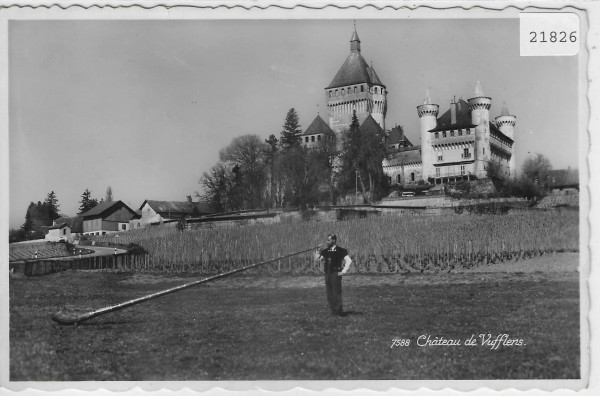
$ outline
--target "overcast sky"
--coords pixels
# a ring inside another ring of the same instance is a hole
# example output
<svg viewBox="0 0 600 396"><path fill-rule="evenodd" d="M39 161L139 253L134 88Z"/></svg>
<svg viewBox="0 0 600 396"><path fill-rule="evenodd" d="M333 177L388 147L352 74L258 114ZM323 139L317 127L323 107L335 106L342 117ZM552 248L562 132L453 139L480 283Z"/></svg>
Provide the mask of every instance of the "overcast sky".
<svg viewBox="0 0 600 396"><path fill-rule="evenodd" d="M43 201L48 191L55 190L62 214L76 215L83 190L90 189L94 198L102 198L109 184L114 196L137 210L144 199L182 200L200 189L199 176L218 161L218 151L241 134L279 135L288 108L297 109L302 127L306 128L319 112L327 120L324 91L348 55L353 23L349 20L227 21L12 21L9 26L9 83L10 227L22 225L29 201ZM517 165L534 151L548 156L555 168L578 167L577 57L519 57L519 19L475 20L357 20L357 26L364 58L372 64L389 91L386 126L403 125L412 143L419 144L417 105L422 103L427 87L431 87L432 101L440 105L440 114L447 110L453 95L467 99L473 96L476 81L480 79L485 95L493 98L490 118L499 115L504 100L517 119L515 130Z"/></svg>

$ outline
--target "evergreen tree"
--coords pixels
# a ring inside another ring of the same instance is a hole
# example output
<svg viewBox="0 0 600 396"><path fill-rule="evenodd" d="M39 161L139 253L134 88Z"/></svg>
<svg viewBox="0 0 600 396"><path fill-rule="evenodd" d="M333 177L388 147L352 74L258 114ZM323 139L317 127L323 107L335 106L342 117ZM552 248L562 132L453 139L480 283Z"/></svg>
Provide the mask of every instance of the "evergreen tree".
<svg viewBox="0 0 600 396"><path fill-rule="evenodd" d="M106 191L106 196L105 201L108 202L112 202L113 200L112 193L112 189L109 185Z"/></svg>
<svg viewBox="0 0 600 396"><path fill-rule="evenodd" d="M51 191L52 192L48 193L46 198L44 202L44 206L45 205L48 207L51 220L52 220L56 219L60 217L58 209L60 205L58 203L55 192Z"/></svg>
<svg viewBox="0 0 600 396"><path fill-rule="evenodd" d="M28 238L33 230L33 224L31 216L31 209L36 205L32 202L31 202L26 213L25 219L25 223L21 226L21 228L25 234L25 237Z"/></svg>
<svg viewBox="0 0 600 396"><path fill-rule="evenodd" d="M299 123L299 118L294 108L291 108L288 112L286 116L285 122L281 133L280 144L284 150L288 150L295 147L299 147L301 144L301 131Z"/></svg>
<svg viewBox="0 0 600 396"><path fill-rule="evenodd" d="M269 165L270 169L269 175L270 183L270 198L269 207L276 207L275 190L276 190L275 183L276 179L275 172L275 165L276 157L278 149L278 139L272 134L264 141L269 145L265 151L265 157L267 165Z"/></svg>
<svg viewBox="0 0 600 396"><path fill-rule="evenodd" d="M382 162L385 157L385 151L384 136L378 133L361 133L356 113L354 113L352 119L349 131L345 133L342 141L341 168L341 177L343 188L347 191L354 190L357 181L360 187L364 202L369 202L382 196L385 192L387 188L388 181L383 171Z"/></svg>
<svg viewBox="0 0 600 396"><path fill-rule="evenodd" d="M80 202L81 204L79 208L79 213L77 214L81 214L91 209L97 205L98 205L98 203L97 199L95 199L91 198L91 192L86 188L81 197L82 198Z"/></svg>

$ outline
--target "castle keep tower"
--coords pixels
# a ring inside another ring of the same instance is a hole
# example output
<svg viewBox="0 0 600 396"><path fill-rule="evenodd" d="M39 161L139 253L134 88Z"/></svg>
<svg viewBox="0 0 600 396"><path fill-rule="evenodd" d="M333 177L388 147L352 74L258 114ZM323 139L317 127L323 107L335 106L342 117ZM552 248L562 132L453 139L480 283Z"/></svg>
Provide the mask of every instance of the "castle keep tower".
<svg viewBox="0 0 600 396"><path fill-rule="evenodd" d="M434 177L435 175L434 163L435 155L432 145L432 135L429 131L437 127L437 117L439 109L439 105L431 103L429 88L426 93L426 97L423 104L417 107L418 114L420 119L421 154L422 168L422 177L424 181Z"/></svg>
<svg viewBox="0 0 600 396"><path fill-rule="evenodd" d="M516 124L516 116L512 115L511 116L505 102L503 105L501 112L501 115L495 118L496 125L500 131L514 142L514 127ZM516 177L516 163L514 153L511 149L511 154L509 159L508 164L509 177L512 178Z"/></svg>
<svg viewBox="0 0 600 396"><path fill-rule="evenodd" d="M350 41L350 54L330 84L325 90L327 105L329 112L329 126L337 134L339 141L340 133L350 127L354 110L361 125L370 114L384 131L385 129L385 118L387 110L386 88L380 80L372 66L369 66L361 54L360 40L355 28Z"/></svg>
<svg viewBox="0 0 600 396"><path fill-rule="evenodd" d="M489 111L491 104L491 98L484 96L480 82L478 80L475 90L475 97L468 99L468 103L471 110L471 116L472 122L475 126L474 159L475 160L474 173L477 178L483 178L487 177L487 165L490 161L491 154L490 147L490 134Z"/></svg>

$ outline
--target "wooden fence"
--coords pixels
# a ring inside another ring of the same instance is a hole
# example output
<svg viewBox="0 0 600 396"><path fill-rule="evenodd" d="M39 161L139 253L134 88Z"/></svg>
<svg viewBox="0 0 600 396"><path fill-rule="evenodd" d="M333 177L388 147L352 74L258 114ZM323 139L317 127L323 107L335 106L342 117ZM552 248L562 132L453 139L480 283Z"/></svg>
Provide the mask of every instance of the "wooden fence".
<svg viewBox="0 0 600 396"><path fill-rule="evenodd" d="M119 272L142 272L150 270L149 263L148 254L119 254L110 256L83 256L79 258L49 259L23 260L19 262L9 263L9 268L12 273L22 273L27 276L36 276L59 272L71 269L90 270L103 270Z"/></svg>

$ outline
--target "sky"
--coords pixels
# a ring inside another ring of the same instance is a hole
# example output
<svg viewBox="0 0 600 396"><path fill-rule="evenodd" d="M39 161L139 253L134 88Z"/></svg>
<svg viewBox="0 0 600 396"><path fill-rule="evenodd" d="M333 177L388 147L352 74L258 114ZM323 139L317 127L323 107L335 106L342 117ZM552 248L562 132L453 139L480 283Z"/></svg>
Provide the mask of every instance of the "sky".
<svg viewBox="0 0 600 396"><path fill-rule="evenodd" d="M145 199L185 201L187 195L201 192L200 176L218 161L218 151L240 135L279 136L288 109L296 108L304 130L319 113L327 121L327 111L324 91L349 54L353 20L254 20L54 21L11 21L9 25L9 227L18 228L23 222L29 202L43 201L49 191L56 192L62 214L76 215L83 190L90 189L94 198L103 198L109 185L115 198L137 210ZM415 107L422 103L429 86L433 103L440 104L440 115L448 109L452 97L467 99L474 96L475 83L480 80L485 95L492 98L491 119L499 115L504 101L516 117L515 144L517 167L533 152L547 155L554 168L578 167L578 57L519 57L519 19L439 20L380 20L356 20L363 55L389 90L386 129L401 124L413 144L419 144L419 121Z"/></svg>

